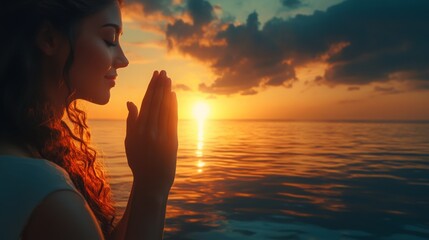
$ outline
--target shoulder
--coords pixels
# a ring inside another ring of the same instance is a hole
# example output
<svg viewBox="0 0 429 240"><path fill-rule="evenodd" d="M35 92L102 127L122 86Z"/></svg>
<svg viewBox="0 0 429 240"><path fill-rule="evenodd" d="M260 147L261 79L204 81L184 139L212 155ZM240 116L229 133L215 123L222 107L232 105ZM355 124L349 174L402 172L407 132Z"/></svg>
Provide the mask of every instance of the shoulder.
<svg viewBox="0 0 429 240"><path fill-rule="evenodd" d="M25 188L29 185L33 188L43 187L44 188L68 188L72 189L75 188L67 172L62 168L56 164L44 159L29 158L10 156L0 156L0 177L1 181L0 184L15 183L13 187L17 190L16 187L21 187Z"/></svg>
<svg viewBox="0 0 429 240"><path fill-rule="evenodd" d="M103 239L101 231L96 219L88 205L81 195L73 191L61 190L49 194L37 207L33 212L23 233L23 239L83 239Z"/></svg>
<svg viewBox="0 0 429 240"><path fill-rule="evenodd" d="M86 208L84 199L73 184L67 172L59 166L53 163L43 159L39 159L9 156L0 156L0 213L0 225L5 226L1 236L7 236L8 239L17 239L37 209L42 209L38 212L44 214L45 210L46 202L55 206L59 209L68 207L69 210L75 208L84 211ZM56 216L63 219L63 215L70 212L65 209L56 211Z"/></svg>

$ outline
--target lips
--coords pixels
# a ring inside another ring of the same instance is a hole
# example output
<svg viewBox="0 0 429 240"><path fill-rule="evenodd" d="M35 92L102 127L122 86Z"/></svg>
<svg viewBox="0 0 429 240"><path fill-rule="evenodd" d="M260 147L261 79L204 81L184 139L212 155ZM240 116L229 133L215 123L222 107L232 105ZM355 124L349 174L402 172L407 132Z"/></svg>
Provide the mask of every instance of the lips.
<svg viewBox="0 0 429 240"><path fill-rule="evenodd" d="M114 74L116 75L109 75L105 76L105 80L106 79L108 84L110 87L114 87L116 84L116 82L115 81L118 75Z"/></svg>
<svg viewBox="0 0 429 240"><path fill-rule="evenodd" d="M109 75L104 77L107 79L110 80L116 80L116 79L118 75Z"/></svg>

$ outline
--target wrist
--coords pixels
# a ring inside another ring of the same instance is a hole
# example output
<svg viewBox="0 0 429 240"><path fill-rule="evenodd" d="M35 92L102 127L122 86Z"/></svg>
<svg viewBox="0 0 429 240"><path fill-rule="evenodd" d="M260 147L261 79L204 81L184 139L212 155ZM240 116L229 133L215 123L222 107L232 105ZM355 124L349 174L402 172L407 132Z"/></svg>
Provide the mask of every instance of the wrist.
<svg viewBox="0 0 429 240"><path fill-rule="evenodd" d="M150 199L154 201L165 202L167 201L170 189L167 190L159 187L156 187L152 184L148 183L148 181L143 181L137 178L134 178L133 185L133 191L138 194L138 195L143 196L147 199Z"/></svg>

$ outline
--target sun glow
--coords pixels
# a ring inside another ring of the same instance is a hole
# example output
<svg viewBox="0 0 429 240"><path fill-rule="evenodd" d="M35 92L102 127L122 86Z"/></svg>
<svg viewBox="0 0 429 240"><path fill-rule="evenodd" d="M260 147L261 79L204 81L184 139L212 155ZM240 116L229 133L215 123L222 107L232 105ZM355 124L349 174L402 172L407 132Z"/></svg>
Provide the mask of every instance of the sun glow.
<svg viewBox="0 0 429 240"><path fill-rule="evenodd" d="M204 155L203 151L204 147L204 130L205 120L206 120L208 116L210 111L210 107L207 103L203 101L199 101L194 104L193 109L193 115L196 120L197 134L197 143L195 155L197 159L196 168L197 166L197 171L198 173L202 173L204 168L206 164L203 159L204 159Z"/></svg>
<svg viewBox="0 0 429 240"><path fill-rule="evenodd" d="M193 114L196 120L201 121L205 120L208 116L210 112L210 107L206 102L202 102L202 101L196 103L193 108Z"/></svg>

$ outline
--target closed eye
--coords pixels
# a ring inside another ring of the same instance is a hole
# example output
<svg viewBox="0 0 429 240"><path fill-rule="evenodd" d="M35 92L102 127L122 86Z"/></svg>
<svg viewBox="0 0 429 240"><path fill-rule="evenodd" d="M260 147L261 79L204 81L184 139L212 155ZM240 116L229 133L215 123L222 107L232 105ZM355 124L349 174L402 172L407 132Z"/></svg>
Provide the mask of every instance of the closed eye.
<svg viewBox="0 0 429 240"><path fill-rule="evenodd" d="M109 41L105 40L103 41L105 42L107 46L111 47L115 47L119 44L117 43L113 43Z"/></svg>

